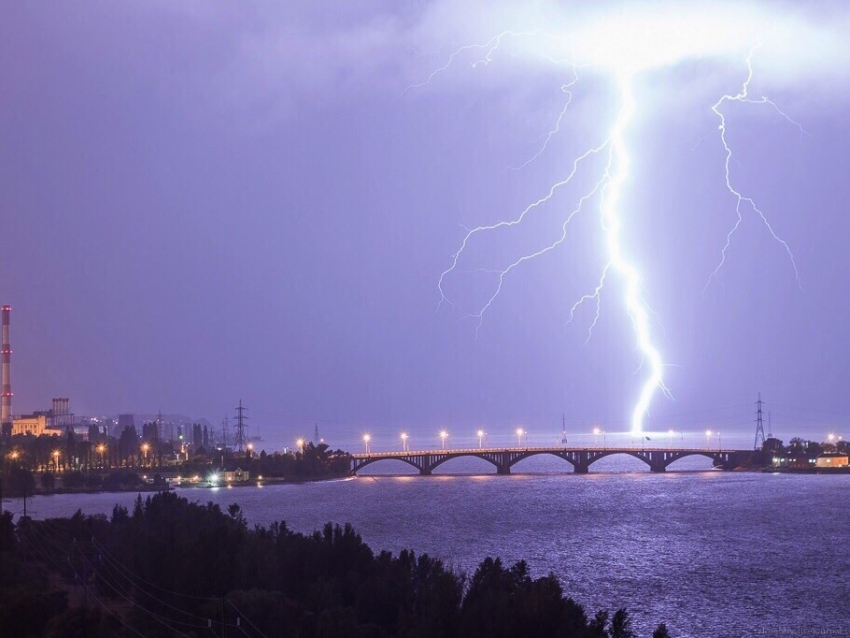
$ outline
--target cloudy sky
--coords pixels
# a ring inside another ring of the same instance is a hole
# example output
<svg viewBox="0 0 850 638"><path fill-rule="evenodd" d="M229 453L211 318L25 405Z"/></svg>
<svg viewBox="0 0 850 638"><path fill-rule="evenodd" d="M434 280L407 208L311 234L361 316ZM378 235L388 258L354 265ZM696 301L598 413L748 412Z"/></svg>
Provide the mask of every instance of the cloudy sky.
<svg viewBox="0 0 850 638"><path fill-rule="evenodd" d="M830 430L850 432L848 173L847 8L840 3L693 4L677 11L662 3L534 3L517 10L508 4L457 2L5 3L0 10L0 301L13 305L15 413L44 408L52 396L68 396L76 413L177 412L218 422L242 398L266 438L285 442L314 428L344 444L368 429L388 445L405 428L424 446L445 426L460 440L482 424L494 437L522 423L540 444L559 438L562 412L576 436L598 423L611 432L625 431L646 374L616 276L605 282L595 334L585 343L596 306L585 303L569 323L572 304L594 290L607 258L597 196L575 217L561 246L510 271L477 331L476 315L495 291L497 270L557 240L565 217L604 172L604 163L592 160L520 225L476 235L443 286L453 305L442 303L437 285L468 229L514 218L569 174L577 157L605 141L622 101L612 76L627 65L634 74L635 114L625 134L632 166L620 199L623 250L638 269L672 401L656 395L646 425L648 430L721 428L745 445L752 437L756 392L769 402L776 432L821 438ZM799 283L788 253L747 205L717 277L710 281L735 218L735 198L726 188L718 117L711 108L723 94L736 95L747 76L746 56L755 45L750 98L768 97L804 132L768 104L724 103L733 186L756 201L795 257Z"/></svg>

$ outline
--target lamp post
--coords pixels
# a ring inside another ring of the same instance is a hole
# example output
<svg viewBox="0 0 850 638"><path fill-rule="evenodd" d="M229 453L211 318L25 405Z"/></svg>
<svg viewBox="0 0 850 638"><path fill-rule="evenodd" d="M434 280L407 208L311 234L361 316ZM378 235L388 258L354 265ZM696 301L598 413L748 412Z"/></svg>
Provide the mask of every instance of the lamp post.
<svg viewBox="0 0 850 638"><path fill-rule="evenodd" d="M593 428L593 432L595 439L595 447L599 448L598 442L599 434L601 433L601 429L599 427L595 427Z"/></svg>
<svg viewBox="0 0 850 638"><path fill-rule="evenodd" d="M722 448L721 439L721 435L719 431L716 433L718 440L718 450L719 452Z"/></svg>
<svg viewBox="0 0 850 638"><path fill-rule="evenodd" d="M706 430L705 434L706 436L706 449L710 449L710 439L712 432L711 430Z"/></svg>
<svg viewBox="0 0 850 638"><path fill-rule="evenodd" d="M448 433L446 430L442 430L439 434L441 441L441 449L445 450L446 448L446 441L448 437Z"/></svg>
<svg viewBox="0 0 850 638"><path fill-rule="evenodd" d="M485 433L483 429L479 429L477 432L478 441L479 447L479 449L483 448L483 439L485 435Z"/></svg>
<svg viewBox="0 0 850 638"><path fill-rule="evenodd" d="M674 434L675 434L673 429L670 429L668 432L670 439L670 447L673 448L673 444Z"/></svg>
<svg viewBox="0 0 850 638"><path fill-rule="evenodd" d="M151 446L147 443L143 443L141 447L142 450L144 454L144 460L145 464L147 464L148 458L148 454L150 447Z"/></svg>
<svg viewBox="0 0 850 638"><path fill-rule="evenodd" d="M56 449L53 453L55 467L55 471L58 472L58 464L60 455L60 451Z"/></svg>
<svg viewBox="0 0 850 638"><path fill-rule="evenodd" d="M296 441L296 446L301 454L303 455L304 453L305 439L303 438L298 438ZM367 442L367 453L368 451L368 440ZM365 441L365 436L364 439Z"/></svg>
<svg viewBox="0 0 850 638"><path fill-rule="evenodd" d="M409 437L407 433L403 432L402 432L400 436L400 437L402 441L403 452L409 452L409 448L408 443Z"/></svg>
<svg viewBox="0 0 850 638"><path fill-rule="evenodd" d="M365 446L365 453L368 454L370 453L370 446L371 438L370 434L366 433L368 434L364 434L363 439Z"/></svg>
<svg viewBox="0 0 850 638"><path fill-rule="evenodd" d="M516 428L516 433L518 441L518 447L522 447L522 442L521 442L523 434L525 433L523 429L524 428Z"/></svg>
<svg viewBox="0 0 850 638"><path fill-rule="evenodd" d="M107 447L103 444L99 444L96 449L97 449L97 451L100 455L101 464L101 468L105 467L104 466L104 453Z"/></svg>

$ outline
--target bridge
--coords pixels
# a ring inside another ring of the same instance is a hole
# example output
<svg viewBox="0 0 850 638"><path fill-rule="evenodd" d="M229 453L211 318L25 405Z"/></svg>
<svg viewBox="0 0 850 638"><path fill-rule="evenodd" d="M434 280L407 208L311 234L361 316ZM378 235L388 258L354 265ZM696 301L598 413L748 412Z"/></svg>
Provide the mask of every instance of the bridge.
<svg viewBox="0 0 850 638"><path fill-rule="evenodd" d="M512 448L481 448L417 451L387 452L352 454L350 469L352 475L374 463L387 460L397 460L405 462L417 469L421 475L431 475L436 468L450 459L462 457L478 457L494 465L497 474L508 475L515 464L527 458L538 455L554 455L571 464L575 474L587 474L591 465L602 458L618 454L625 454L636 458L647 464L652 472L664 472L671 463L688 456L703 456L711 459L717 468L728 470L759 463L761 452L750 450L716 450L692 448L600 447L575 448L565 447L516 447Z"/></svg>

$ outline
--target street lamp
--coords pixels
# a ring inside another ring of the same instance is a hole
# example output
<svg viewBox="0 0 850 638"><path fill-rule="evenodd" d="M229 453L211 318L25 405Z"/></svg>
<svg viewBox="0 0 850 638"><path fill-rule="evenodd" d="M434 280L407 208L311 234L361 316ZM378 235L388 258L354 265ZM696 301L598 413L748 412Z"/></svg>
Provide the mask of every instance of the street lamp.
<svg viewBox="0 0 850 638"><path fill-rule="evenodd" d="M441 448L445 451L446 441L448 437L448 433L446 430L442 430L439 434L441 441Z"/></svg>
<svg viewBox="0 0 850 638"><path fill-rule="evenodd" d="M106 449L106 447L104 444L100 444L96 447L97 451L100 455L101 459L101 467L105 466L104 465L104 453Z"/></svg>
<svg viewBox="0 0 850 638"><path fill-rule="evenodd" d="M305 442L304 438L298 438L296 441L296 447L298 448L302 455L303 455Z"/></svg>
<svg viewBox="0 0 850 638"><path fill-rule="evenodd" d="M598 447L598 438L601 432L601 431L599 427L595 427L593 428L593 432L595 439L595 446Z"/></svg>
<svg viewBox="0 0 850 638"><path fill-rule="evenodd" d="M712 432L711 430L706 430L705 435L706 433L706 449L710 449L710 439Z"/></svg>
<svg viewBox="0 0 850 638"><path fill-rule="evenodd" d="M148 452L151 446L147 443L143 443L145 444L142 444L141 448L144 453L145 462L147 462L148 456Z"/></svg>
<svg viewBox="0 0 850 638"><path fill-rule="evenodd" d="M479 429L477 432L478 441L479 445L479 449L483 448L483 439L485 435L485 433L483 429Z"/></svg>
<svg viewBox="0 0 850 638"><path fill-rule="evenodd" d="M668 432L670 439L670 445L671 449L673 447L673 443L674 435L675 434L673 429L670 429Z"/></svg>
<svg viewBox="0 0 850 638"><path fill-rule="evenodd" d="M370 434L366 433L368 434L364 434L363 439L365 446L365 450L366 454L370 454L370 444L371 438Z"/></svg>
<svg viewBox="0 0 850 638"><path fill-rule="evenodd" d="M524 433L524 431L521 427L516 429L516 433L518 440L518 447L521 447L521 440Z"/></svg>
<svg viewBox="0 0 850 638"><path fill-rule="evenodd" d="M60 455L60 451L56 449L53 453L54 460L55 464L55 469L58 473L58 463Z"/></svg>
<svg viewBox="0 0 850 638"><path fill-rule="evenodd" d="M400 436L400 437L402 441L403 451L408 453L409 449L408 442L409 437L407 433L403 432L402 432Z"/></svg>
<svg viewBox="0 0 850 638"><path fill-rule="evenodd" d="M716 434L718 439L718 450L719 452L722 448L721 441L721 436L719 430Z"/></svg>

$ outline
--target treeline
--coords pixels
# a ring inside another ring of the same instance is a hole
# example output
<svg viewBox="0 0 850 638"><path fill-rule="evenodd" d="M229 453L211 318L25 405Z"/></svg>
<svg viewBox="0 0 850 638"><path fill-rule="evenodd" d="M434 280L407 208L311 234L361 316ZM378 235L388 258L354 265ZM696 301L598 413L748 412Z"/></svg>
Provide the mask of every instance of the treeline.
<svg viewBox="0 0 850 638"><path fill-rule="evenodd" d="M252 479L259 477L270 478L306 479L327 478L346 476L350 473L350 455L341 449L333 450L326 444L309 442L304 445L303 449L288 453L275 452L271 453L246 451L242 453L224 452L219 451L214 457L196 456L190 461L179 464L176 468L185 476L198 476L205 478L223 468L239 468L249 471Z"/></svg>
<svg viewBox="0 0 850 638"><path fill-rule="evenodd" d="M107 490L116 491L137 489L145 482L138 474L130 470L120 469L102 472L93 472L71 471L62 474L58 482L57 475L51 472L46 472L38 475L38 482L35 474L29 470L18 467L5 467L0 472L0 485L4 497L29 497L42 493ZM153 477L153 486L163 488L167 484L158 474Z"/></svg>
<svg viewBox="0 0 850 638"><path fill-rule="evenodd" d="M307 535L293 532L283 523L250 528L237 504L224 513L216 504L198 505L170 493L159 493L144 500L140 496L132 511L116 506L111 517L81 515L44 521L21 520L15 526L7 513L0 521L0 636L226 636L361 637L470 637L634 638L631 620L626 610L601 611L590 617L580 604L567 597L554 574L534 579L524 561L508 567L498 559L486 559L468 578L449 569L439 560L410 552L375 554L349 526L326 525L322 531ZM656 638L669 636L663 624L652 634Z"/></svg>

